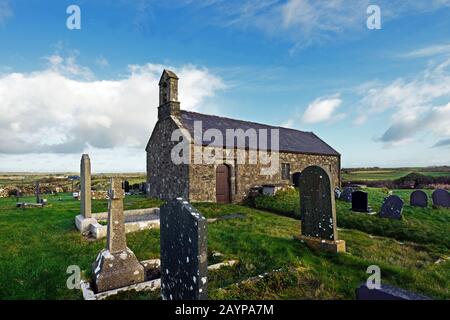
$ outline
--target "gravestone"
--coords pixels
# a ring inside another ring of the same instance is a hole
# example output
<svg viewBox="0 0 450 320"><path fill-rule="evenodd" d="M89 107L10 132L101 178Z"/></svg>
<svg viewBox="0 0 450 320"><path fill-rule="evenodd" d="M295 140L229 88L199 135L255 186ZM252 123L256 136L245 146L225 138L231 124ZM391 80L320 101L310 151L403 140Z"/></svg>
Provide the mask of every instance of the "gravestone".
<svg viewBox="0 0 450 320"><path fill-rule="evenodd" d="M75 223L78 230L82 233L88 232L91 224L97 223L97 219L92 218L91 205L91 164L90 159L88 154L83 154L81 158L80 165L80 215L75 216ZM74 198L76 193L73 193Z"/></svg>
<svg viewBox="0 0 450 320"><path fill-rule="evenodd" d="M86 218L92 218L91 207L91 166L90 159L88 154L83 154L81 159L80 168L80 174L81 176L80 181L81 203L81 215Z"/></svg>
<svg viewBox="0 0 450 320"><path fill-rule="evenodd" d="M295 187L299 187L299 181L301 174L301 172L295 172L292 176L293 184Z"/></svg>
<svg viewBox="0 0 450 320"><path fill-rule="evenodd" d="M123 183L123 188L126 193L129 193L130 192L130 188L129 181L125 180Z"/></svg>
<svg viewBox="0 0 450 320"><path fill-rule="evenodd" d="M351 202L352 200L352 193L354 192L353 188L349 187L345 187L340 197L340 200L347 202Z"/></svg>
<svg viewBox="0 0 450 320"><path fill-rule="evenodd" d="M334 192L335 194L335 199L340 199L342 192L340 189L341 188L335 188Z"/></svg>
<svg viewBox="0 0 450 320"><path fill-rule="evenodd" d="M366 192L360 191L356 191L352 193L352 211L358 212L362 212L366 213L370 211L369 209L368 202L368 193Z"/></svg>
<svg viewBox="0 0 450 320"><path fill-rule="evenodd" d="M427 207L428 205L428 197L426 193L424 191L420 190L415 190L417 191L412 192L410 196L410 204L411 206L422 207Z"/></svg>
<svg viewBox="0 0 450 320"><path fill-rule="evenodd" d="M128 248L126 243L125 226L123 207L123 203L124 193L121 187L121 182L119 178L111 178L110 183L110 188L108 192L109 199L107 241L107 247L99 253L93 266L94 282L97 292L102 292L144 282L144 268L137 259L133 252Z"/></svg>
<svg viewBox="0 0 450 320"><path fill-rule="evenodd" d="M403 289L384 284L378 289L376 288L370 289L365 282L364 284L359 285L361 286L356 289L356 299L359 300L431 300L430 298L425 296L410 292Z"/></svg>
<svg viewBox="0 0 450 320"><path fill-rule="evenodd" d="M180 198L170 201L160 209L160 237L161 281L161 295L164 300L200 300L207 299L207 220L199 213L186 201Z"/></svg>
<svg viewBox="0 0 450 320"><path fill-rule="evenodd" d="M267 184L262 186L263 190L262 191L263 195L274 196L275 194L275 185L269 185Z"/></svg>
<svg viewBox="0 0 450 320"><path fill-rule="evenodd" d="M345 252L345 242L342 240L338 240L336 228L336 217L334 193L330 174L323 168L316 166L311 166L303 170L301 175L299 188L300 196L301 228L301 236L295 238L305 242L311 247L331 252Z"/></svg>
<svg viewBox="0 0 450 320"><path fill-rule="evenodd" d="M384 218L395 219L399 220L402 216L402 213L404 204L402 199L395 195L391 195L385 199L380 212L380 217Z"/></svg>
<svg viewBox="0 0 450 320"><path fill-rule="evenodd" d="M40 182L38 181L36 181L35 186L36 199L36 203L40 204L41 203L40 194Z"/></svg>
<svg viewBox="0 0 450 320"><path fill-rule="evenodd" d="M442 189L438 189L434 191L432 195L433 203L436 206L438 206L446 208L450 208L450 193L446 190Z"/></svg>

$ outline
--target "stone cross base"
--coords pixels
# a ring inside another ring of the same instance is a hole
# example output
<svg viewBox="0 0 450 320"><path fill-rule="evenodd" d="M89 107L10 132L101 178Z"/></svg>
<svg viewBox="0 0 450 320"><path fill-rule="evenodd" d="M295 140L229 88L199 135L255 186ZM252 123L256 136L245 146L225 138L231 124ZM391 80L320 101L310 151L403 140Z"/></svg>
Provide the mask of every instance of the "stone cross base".
<svg viewBox="0 0 450 320"><path fill-rule="evenodd" d="M301 241L306 243L310 248L317 250L324 251L332 253L341 253L346 252L345 241L343 240L338 240L334 241L317 238L300 235L301 236L295 236L294 238Z"/></svg>
<svg viewBox="0 0 450 320"><path fill-rule="evenodd" d="M86 218L82 215L80 214L75 217L75 224L77 228L80 232L81 233L89 232L91 227L90 228L91 224L96 224L97 222L98 221L94 218Z"/></svg>
<svg viewBox="0 0 450 320"><path fill-rule="evenodd" d="M102 292L144 282L144 268L137 259L133 252L128 248L124 251L112 253L108 250L105 249L100 252L93 266L94 280L93 282L97 292Z"/></svg>

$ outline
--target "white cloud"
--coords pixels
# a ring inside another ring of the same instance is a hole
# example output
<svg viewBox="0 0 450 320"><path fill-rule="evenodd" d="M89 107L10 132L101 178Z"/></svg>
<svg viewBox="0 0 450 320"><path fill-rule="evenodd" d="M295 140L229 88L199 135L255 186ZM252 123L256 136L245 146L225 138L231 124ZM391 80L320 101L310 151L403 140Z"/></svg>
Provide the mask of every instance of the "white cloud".
<svg viewBox="0 0 450 320"><path fill-rule="evenodd" d="M0 76L0 154L49 153L79 153L88 148L101 149L128 148L137 148L137 152L145 153L144 148L157 118L158 94L158 82L164 66L155 64L135 65L129 67L129 73L121 80L97 80L89 69L76 64L74 58L65 58L55 55L48 57L49 66L44 70L27 73L7 73ZM178 68L172 68L180 77L180 90L179 95L182 108L192 110L200 110L208 98L214 96L215 92L225 87L223 81L206 69L189 64Z"/></svg>
<svg viewBox="0 0 450 320"><path fill-rule="evenodd" d="M341 106L342 102L341 97L337 94L329 97L321 97L312 102L307 108L304 114L302 119L304 123L312 124L322 122L327 122L342 119L344 115L340 114L336 115L335 113L337 109Z"/></svg>
<svg viewBox="0 0 450 320"><path fill-rule="evenodd" d="M365 96L361 99L359 113L354 123L362 124L373 115L390 113L390 124L387 130L377 140L388 146L397 146L411 143L419 132L430 133L437 139L444 138L450 136L450 74L448 69L450 65L450 59L428 68L418 75L410 79L400 78L386 85L378 84L363 86L364 90L360 93Z"/></svg>
<svg viewBox="0 0 450 320"><path fill-rule="evenodd" d="M294 44L293 50L315 44L340 39L340 35L351 35L367 31L366 22L368 15L366 11L369 4L375 4L381 7L382 25L399 17L403 18L408 15L436 10L450 6L450 0L379 0L375 3L369 0L329 0L325 1L309 0L249 0L245 1L237 0L212 0L204 1L180 0L184 3L194 4L201 8L207 7L215 9L219 16L213 17L207 21L213 20L217 23L228 27L232 26L242 28L252 27L278 39L288 40Z"/></svg>
<svg viewBox="0 0 450 320"><path fill-rule="evenodd" d="M96 64L102 68L105 68L110 66L109 62L108 61L105 57L101 56L99 56L96 60Z"/></svg>
<svg viewBox="0 0 450 320"><path fill-rule="evenodd" d="M5 0L0 0L0 25L1 25L5 24L7 20L13 16L13 12L9 4L9 1Z"/></svg>
<svg viewBox="0 0 450 320"><path fill-rule="evenodd" d="M433 45L415 50L412 51L408 53L401 55L401 57L406 58L419 58L430 57L443 54L445 55L450 54L450 44L441 44L437 45Z"/></svg>

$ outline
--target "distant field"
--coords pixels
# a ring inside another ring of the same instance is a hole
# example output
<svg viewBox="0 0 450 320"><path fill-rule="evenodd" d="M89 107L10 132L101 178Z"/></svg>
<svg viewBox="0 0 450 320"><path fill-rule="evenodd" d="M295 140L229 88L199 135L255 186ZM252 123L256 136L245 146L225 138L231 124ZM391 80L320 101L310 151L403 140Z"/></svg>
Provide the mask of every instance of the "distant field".
<svg viewBox="0 0 450 320"><path fill-rule="evenodd" d="M356 169L358 170L346 169L342 170L342 179L345 181L367 181L390 180L395 180L405 176L411 173L418 173L429 176L433 177L448 176L450 177L450 172L442 170L443 171L429 171L425 169L421 168L409 168L405 169L394 169L364 170Z"/></svg>
<svg viewBox="0 0 450 320"><path fill-rule="evenodd" d="M0 173L0 188L11 185L16 186L33 185L38 180L44 183L48 183L59 186L70 186L72 182L66 177L71 176L76 176L80 173L71 173ZM92 181L92 187L101 190L106 190L109 182L108 181L111 176L118 176L124 180L128 180L131 185L137 183L146 182L146 173L100 173L98 174L93 174L91 179ZM77 188L79 182L74 180L74 187Z"/></svg>

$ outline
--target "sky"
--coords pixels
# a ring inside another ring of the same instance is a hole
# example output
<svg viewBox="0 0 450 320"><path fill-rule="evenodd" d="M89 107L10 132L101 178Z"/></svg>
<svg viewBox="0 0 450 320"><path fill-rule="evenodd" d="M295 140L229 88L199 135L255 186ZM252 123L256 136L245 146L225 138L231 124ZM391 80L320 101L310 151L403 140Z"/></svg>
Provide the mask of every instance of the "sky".
<svg viewBox="0 0 450 320"><path fill-rule="evenodd" d="M392 167L450 165L450 0L239 0L180 0L162 1L140 0L0 0L0 171L17 172L31 171L60 172L78 172L81 153L90 153L93 172L145 172L146 162L145 147L157 119L158 81L164 67L173 70L179 77L181 109L206 113L314 132L342 154L342 167ZM367 23L373 16L370 5L380 8L381 29L369 29ZM80 9L80 29L69 29L73 11L66 11L73 4Z"/></svg>

